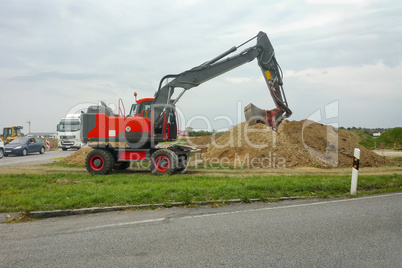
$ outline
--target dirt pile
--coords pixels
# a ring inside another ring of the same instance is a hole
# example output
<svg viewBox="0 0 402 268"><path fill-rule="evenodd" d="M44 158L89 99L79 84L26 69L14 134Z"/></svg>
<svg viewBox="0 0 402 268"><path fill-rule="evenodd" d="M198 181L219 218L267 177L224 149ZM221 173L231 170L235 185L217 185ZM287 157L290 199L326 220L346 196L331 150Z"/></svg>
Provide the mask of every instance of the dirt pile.
<svg viewBox="0 0 402 268"><path fill-rule="evenodd" d="M193 147L199 149L201 153L205 153L207 150L212 138L215 138L215 136L200 136L198 137L183 137L179 140L181 140L185 141L184 145L188 145Z"/></svg>
<svg viewBox="0 0 402 268"><path fill-rule="evenodd" d="M59 162L61 162L71 164L81 165L85 165L86 158L89 152L93 150L93 149L87 146L85 146L80 149L72 154L68 156Z"/></svg>
<svg viewBox="0 0 402 268"><path fill-rule="evenodd" d="M181 137L180 139L185 141L187 145L193 146L195 147L207 145L210 143L211 143L211 136L200 136L198 137Z"/></svg>
<svg viewBox="0 0 402 268"><path fill-rule="evenodd" d="M50 150L57 150L58 148L58 139L52 138L41 138L45 143L46 145L46 141L47 139L49 140Z"/></svg>
<svg viewBox="0 0 402 268"><path fill-rule="evenodd" d="M89 152L93 150L92 148L87 145L86 145L80 149L76 152L74 153L59 162L69 163L67 164L85 165L86 158ZM103 143L95 142L91 142L91 145L95 146L96 145L101 144L110 145L115 148L128 148L128 144L121 142L109 142Z"/></svg>
<svg viewBox="0 0 402 268"><path fill-rule="evenodd" d="M360 166L365 167L376 167L386 164L389 160L371 151L358 143L361 139L357 134L344 130L306 120L300 121L292 121L284 120L276 132L261 123L249 127L246 123L239 124L221 136L214 136L191 138L189 145L207 147L203 157L205 161L220 164L228 164L252 168L275 168L298 167L351 167L353 159L354 148L359 148L361 152ZM66 163L84 165L87 154L93 149L86 146L61 161Z"/></svg>
<svg viewBox="0 0 402 268"><path fill-rule="evenodd" d="M320 167L334 167L339 166L344 167L352 165L353 153L355 147L361 149L361 157L360 162L361 166L369 167L384 165L387 160L364 147L358 144L360 137L356 134L330 126L324 125L307 120L299 121L291 121L285 120L279 127L277 132L262 124L257 124L252 126L242 123L236 126L222 136L212 141L204 157L206 161L209 161L222 164L231 164L237 166L244 166L252 168L276 168L313 166Z"/></svg>

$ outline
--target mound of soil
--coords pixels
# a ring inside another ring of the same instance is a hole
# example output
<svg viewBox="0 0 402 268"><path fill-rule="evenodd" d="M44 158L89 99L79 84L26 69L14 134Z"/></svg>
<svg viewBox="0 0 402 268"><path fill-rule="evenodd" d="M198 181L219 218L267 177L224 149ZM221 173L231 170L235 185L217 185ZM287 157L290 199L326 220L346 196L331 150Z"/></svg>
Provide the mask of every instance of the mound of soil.
<svg viewBox="0 0 402 268"><path fill-rule="evenodd" d="M46 139L48 139L49 140L50 150L57 150L58 148L58 139L52 138L41 138L46 144Z"/></svg>
<svg viewBox="0 0 402 268"><path fill-rule="evenodd" d="M365 167L375 167L390 163L387 159L375 153L359 144L360 138L357 134L344 130L306 120L298 121L292 121L284 120L276 132L261 123L251 126L244 122L234 127L223 135L219 136L192 137L188 144L208 147L203 156L205 161L221 164L230 164L238 167L259 168L313 167L352 167L354 148L359 148L361 152L360 166ZM67 163L81 165L85 165L86 156L93 149L86 146L61 161Z"/></svg>
<svg viewBox="0 0 402 268"><path fill-rule="evenodd" d="M360 138L357 134L344 130L306 120L300 121L291 121L285 120L279 127L277 132L262 124L258 124L251 126L244 122L234 127L229 131L215 140L213 138L204 157L206 161L224 164L231 164L237 166L243 166L251 168L274 168L297 167L335 167L339 166L344 167L352 165L354 148L359 148L361 151L360 165L368 167L379 166L389 162L385 158L378 155L359 144Z"/></svg>
<svg viewBox="0 0 402 268"><path fill-rule="evenodd" d="M87 146L85 146L81 148L74 153L68 156L59 162L64 162L64 163L80 165L85 165L86 158L89 152L93 150L93 149Z"/></svg>
<svg viewBox="0 0 402 268"><path fill-rule="evenodd" d="M211 136L201 136L197 137L182 137L181 140L185 140L188 145L196 147L208 145L210 142L211 144Z"/></svg>
<svg viewBox="0 0 402 268"><path fill-rule="evenodd" d="M86 158L89 152L93 150L92 148L87 145L86 145L80 149L76 152L74 153L59 162L69 163L67 164L85 165ZM110 144L111 145L115 148L128 148L127 144L122 142L107 142L106 145ZM91 142L92 145L96 145L100 143L97 142Z"/></svg>

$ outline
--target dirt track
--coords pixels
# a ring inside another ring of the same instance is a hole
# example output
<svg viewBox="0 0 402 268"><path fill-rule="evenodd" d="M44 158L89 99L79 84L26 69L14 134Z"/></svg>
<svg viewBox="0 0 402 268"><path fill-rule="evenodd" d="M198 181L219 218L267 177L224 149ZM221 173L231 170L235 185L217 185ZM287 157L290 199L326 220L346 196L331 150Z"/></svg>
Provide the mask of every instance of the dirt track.
<svg viewBox="0 0 402 268"><path fill-rule="evenodd" d="M402 157L402 151L400 150L393 150L385 149L383 150L379 149L377 150L373 150L373 152L375 152L377 154L381 156L390 157Z"/></svg>
<svg viewBox="0 0 402 268"><path fill-rule="evenodd" d="M243 177L257 175L327 175L331 174L338 175L346 175L351 174L353 168L326 168L304 167L294 168L272 169L220 169L208 167L206 168L190 168L187 173L188 174L194 176L201 176L205 175L212 176L224 176ZM0 169L0 174L44 174L65 173L78 174L88 174L86 168L82 167L66 167L58 166L38 165L36 166L19 166L18 168L12 167L5 167ZM363 167L359 170L359 174L365 175L378 174L402 174L402 167L394 166L389 166L387 167ZM134 174L144 174L151 175L150 171L143 169L131 168L121 173Z"/></svg>
<svg viewBox="0 0 402 268"><path fill-rule="evenodd" d="M402 172L401 167L397 167L400 162L395 162L384 152L376 153L364 147L359 144L360 138L357 134L306 120L298 121L291 121L285 120L279 127L277 132L262 124L250 126L246 123L239 124L221 136L194 137L184 139L188 144L202 150L202 154L197 157L195 153L190 160L191 167L201 163L201 167L189 168L189 174L196 176L202 175L217 176L237 176L241 177L252 175L309 174L350 174L352 170L353 150L358 147L361 151L360 168L360 174L389 174ZM18 170L2 169L0 173L51 173L62 172L87 173L86 168L72 168L52 166L41 166L36 168L32 167L28 169L23 167ZM61 162L78 165L84 165L87 154L93 149L84 147L62 160ZM137 172L148 173L148 170L140 170L130 169L127 173L133 173ZM235 169L215 168L229 165Z"/></svg>

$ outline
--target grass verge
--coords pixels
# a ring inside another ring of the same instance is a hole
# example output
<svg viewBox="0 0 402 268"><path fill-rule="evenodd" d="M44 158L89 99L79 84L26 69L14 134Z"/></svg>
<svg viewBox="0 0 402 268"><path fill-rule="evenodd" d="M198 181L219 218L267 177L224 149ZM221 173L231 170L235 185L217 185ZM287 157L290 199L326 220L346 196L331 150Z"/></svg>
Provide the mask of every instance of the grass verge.
<svg viewBox="0 0 402 268"><path fill-rule="evenodd" d="M174 202L183 202L189 204L193 201L206 201L240 199L245 202L255 198L264 200L286 196L313 196L323 198L348 196L350 188L350 176L333 175L253 176L242 178L181 175L165 176L159 177L143 173L127 174L114 174L106 176L97 176L86 174L56 173L58 174L0 174L0 212L11 212L18 211L25 212L42 210L73 209L87 207L142 204L170 204ZM359 195L367 194L402 191L402 173L392 175L359 175L358 190Z"/></svg>
<svg viewBox="0 0 402 268"><path fill-rule="evenodd" d="M50 166L69 167L85 167L85 165L80 165L68 163L57 161L54 162L46 164L43 164L43 166L47 166L52 167Z"/></svg>

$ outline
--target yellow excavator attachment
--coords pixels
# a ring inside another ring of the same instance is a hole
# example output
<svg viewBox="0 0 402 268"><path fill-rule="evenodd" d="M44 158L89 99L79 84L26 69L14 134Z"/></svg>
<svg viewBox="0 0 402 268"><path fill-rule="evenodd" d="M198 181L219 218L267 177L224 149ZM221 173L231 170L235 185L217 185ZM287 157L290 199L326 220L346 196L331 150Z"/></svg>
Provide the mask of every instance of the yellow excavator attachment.
<svg viewBox="0 0 402 268"><path fill-rule="evenodd" d="M277 108L272 110L267 110L261 109L254 105L254 104L251 103L244 107L244 112L246 120L247 121L249 125L254 125L258 123L261 123L271 127L275 129L277 125L276 117L280 110L281 109Z"/></svg>

